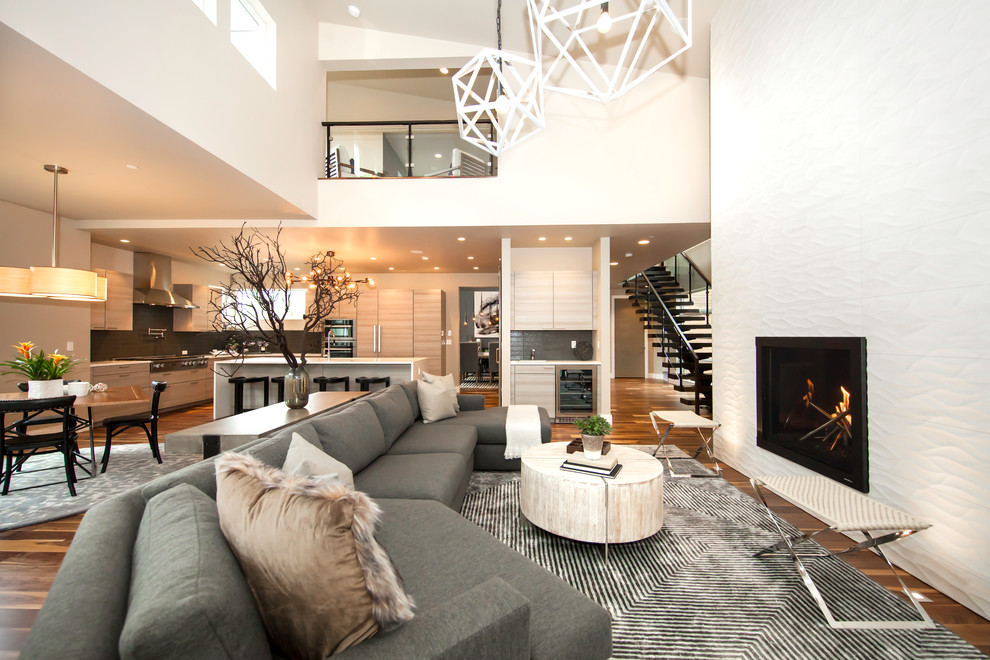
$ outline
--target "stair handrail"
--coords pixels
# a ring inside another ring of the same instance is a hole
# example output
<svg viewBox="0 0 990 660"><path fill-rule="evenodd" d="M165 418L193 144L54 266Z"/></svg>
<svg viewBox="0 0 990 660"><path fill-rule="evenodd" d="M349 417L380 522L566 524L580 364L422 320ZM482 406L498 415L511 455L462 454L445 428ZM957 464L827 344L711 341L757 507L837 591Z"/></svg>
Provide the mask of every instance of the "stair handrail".
<svg viewBox="0 0 990 660"><path fill-rule="evenodd" d="M687 348L697 363L699 357L688 339L681 330L668 307L666 305L645 273L641 273L647 285L652 292L655 299L660 305L671 322L673 327L683 343Z"/></svg>

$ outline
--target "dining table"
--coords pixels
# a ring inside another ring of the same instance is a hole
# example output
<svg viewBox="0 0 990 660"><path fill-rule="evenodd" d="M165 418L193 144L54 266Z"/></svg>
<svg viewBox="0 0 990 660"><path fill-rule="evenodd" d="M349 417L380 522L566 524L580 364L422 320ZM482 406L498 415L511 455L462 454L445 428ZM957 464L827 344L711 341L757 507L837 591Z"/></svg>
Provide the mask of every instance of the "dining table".
<svg viewBox="0 0 990 660"><path fill-rule="evenodd" d="M93 408L104 408L144 402L150 400L146 391L141 386L114 386L100 392L92 391L84 396L77 396L73 404L74 409L86 408L87 415L85 419L76 415L78 421L76 427L76 431L88 428L89 434L90 456L88 460L90 469L80 464L79 467L93 478L99 474L95 456L95 445L93 425ZM0 393L0 400L27 400L29 397L27 392L14 392L10 393ZM87 460L84 456L77 454L78 457Z"/></svg>

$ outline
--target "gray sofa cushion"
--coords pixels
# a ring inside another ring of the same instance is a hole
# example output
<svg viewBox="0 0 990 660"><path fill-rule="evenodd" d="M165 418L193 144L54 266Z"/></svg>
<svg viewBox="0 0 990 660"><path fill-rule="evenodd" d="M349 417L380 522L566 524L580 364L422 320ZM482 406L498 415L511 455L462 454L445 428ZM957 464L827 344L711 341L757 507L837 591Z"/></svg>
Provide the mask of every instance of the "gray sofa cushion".
<svg viewBox="0 0 990 660"><path fill-rule="evenodd" d="M461 424L469 424L477 427L478 437L478 444L498 444L505 445L505 424L507 411L507 407L495 407L481 410L463 410L455 417L435 422L434 426ZM552 435L552 429L548 413L540 407L541 433L541 440L545 443L550 442Z"/></svg>
<svg viewBox="0 0 990 660"><path fill-rule="evenodd" d="M158 495L148 502L134 545L132 575L128 609L119 644L121 658L271 658L268 641L253 595L221 531L215 502L192 485L182 484Z"/></svg>
<svg viewBox="0 0 990 660"><path fill-rule="evenodd" d="M421 415L418 399L418 381L413 380L398 384L405 392L410 404L413 414L413 419L418 419Z"/></svg>
<svg viewBox="0 0 990 660"><path fill-rule="evenodd" d="M387 450L385 436L376 411L365 401L358 401L339 412L315 418L310 422L325 452L341 461L355 473L362 470ZM408 404L401 390L396 391L408 409Z"/></svg>
<svg viewBox="0 0 990 660"><path fill-rule="evenodd" d="M136 488L95 505L86 513L63 560L46 599L25 641L20 657L24 660L50 660L54 658L89 658L98 659L118 657L118 643L126 612L131 574L132 550L145 505L145 500Z"/></svg>
<svg viewBox="0 0 990 660"><path fill-rule="evenodd" d="M373 498L406 498L435 500L449 507L453 507L459 496L459 490L465 474L469 476L474 465L459 454L451 453L428 454L384 455L355 476L355 489L365 492Z"/></svg>
<svg viewBox="0 0 990 660"><path fill-rule="evenodd" d="M419 615L426 615L435 608L441 608L451 599L495 577L500 578L526 597L530 605L530 649L532 658L608 658L611 652L611 625L608 613L599 605L529 559L515 552L506 552L506 546L489 534L478 534L479 528L458 514L432 502L408 500L378 499L383 512L377 538L386 549L403 578L407 593L416 600ZM437 552L438 547L457 548L457 552ZM385 633L380 641L384 641L389 633Z"/></svg>
<svg viewBox="0 0 990 660"><path fill-rule="evenodd" d="M477 437L477 433L474 427L467 425L450 425L440 428L435 424L425 424L421 421L416 421L406 431L391 447L387 454L457 453L469 460L473 458Z"/></svg>
<svg viewBox="0 0 990 660"><path fill-rule="evenodd" d="M414 421L413 410L405 389L397 385L387 388L372 397L364 399L374 410L384 432L386 445L390 447L395 441Z"/></svg>

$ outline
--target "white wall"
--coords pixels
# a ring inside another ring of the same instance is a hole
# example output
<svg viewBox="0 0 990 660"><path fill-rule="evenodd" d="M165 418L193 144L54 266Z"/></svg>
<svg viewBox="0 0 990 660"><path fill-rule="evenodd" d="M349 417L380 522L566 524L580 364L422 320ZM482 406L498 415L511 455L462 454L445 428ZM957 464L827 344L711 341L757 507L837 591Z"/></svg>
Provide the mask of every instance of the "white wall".
<svg viewBox="0 0 990 660"><path fill-rule="evenodd" d="M990 320L990 195L985 180L990 164L990 126L985 109L990 87L990 55L982 35L990 17L990 4L977 0L938 3L902 0L844 3L813 0L726 0L713 23L711 60L713 320L715 374L714 417L723 424L717 439L718 456L747 474L803 474L807 471L756 447L755 337L761 335L866 336L868 344L868 389L871 497L935 522L930 530L887 546L896 563L984 616L990 615L990 491L985 471L990 462L990 357L985 327Z"/></svg>
<svg viewBox="0 0 990 660"><path fill-rule="evenodd" d="M62 301L47 301L43 299L0 297L0 359L6 360L14 358L13 344L28 340L47 353L57 350L80 359L82 363L71 371L68 377L89 380L90 332L90 303ZM0 241L0 262L7 267L51 266L52 215L0 200L0 236L18 239ZM90 239L88 233L75 229L63 218L60 222L59 266L88 269L90 265ZM0 375L0 392L16 391L16 383L25 380L17 375ZM68 351L67 342L73 342L73 349Z"/></svg>
<svg viewBox="0 0 990 660"><path fill-rule="evenodd" d="M277 25L277 92L229 42L229 0L218 0L218 26L213 25L193 3L186 0L92 0L83 3L70 0L54 0L43 3L0 0L0 20L176 131L307 212L316 213L316 179L322 175L325 135L320 123L325 112L324 77L317 60L317 27L307 0L263 0L263 5Z"/></svg>
<svg viewBox="0 0 990 660"><path fill-rule="evenodd" d="M546 94L547 128L499 158L499 177L434 180L382 180L371 186L329 180L319 182L319 224L331 226L345 221L378 226L457 226L466 223L493 225L706 222L709 217L709 162L708 89L707 80L657 73L625 96L608 104L551 93Z"/></svg>

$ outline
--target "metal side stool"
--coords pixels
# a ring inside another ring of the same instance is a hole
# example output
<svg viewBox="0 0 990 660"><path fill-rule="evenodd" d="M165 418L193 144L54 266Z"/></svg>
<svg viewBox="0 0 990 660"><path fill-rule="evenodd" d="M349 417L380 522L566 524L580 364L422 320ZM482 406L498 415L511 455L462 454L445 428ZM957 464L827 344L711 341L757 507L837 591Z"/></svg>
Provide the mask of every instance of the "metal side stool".
<svg viewBox="0 0 990 660"><path fill-rule="evenodd" d="M750 480L771 521L783 540L758 552L753 557L789 556L793 561L804 583L832 629L919 629L936 627L930 617L903 581L881 549L881 545L910 535L928 528L932 524L885 505L826 477L816 476L760 476ZM835 619L800 558L836 556L871 548L884 560L920 616L920 620L839 621ZM788 536L765 500L763 489L769 490L823 521L828 526L815 532ZM867 539L838 552L833 552L818 545L799 552L798 546L812 542L817 535L830 530L841 532L861 532Z"/></svg>
<svg viewBox="0 0 990 660"><path fill-rule="evenodd" d="M665 445L668 436L672 428L695 428L700 436L702 444L691 458L697 458L703 449L712 461L717 475L722 476L721 469L713 454L712 447L713 433L722 425L714 421L700 416L692 411L655 410L650 412L650 419L659 438L658 448L654 453L655 458L662 448L664 449L663 456L672 477L688 477L692 475L679 474L674 473ZM703 429L710 431L708 437L704 436ZM662 426L666 427L661 430Z"/></svg>

